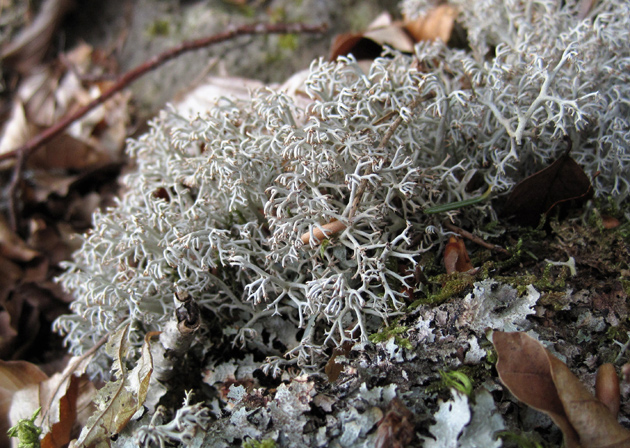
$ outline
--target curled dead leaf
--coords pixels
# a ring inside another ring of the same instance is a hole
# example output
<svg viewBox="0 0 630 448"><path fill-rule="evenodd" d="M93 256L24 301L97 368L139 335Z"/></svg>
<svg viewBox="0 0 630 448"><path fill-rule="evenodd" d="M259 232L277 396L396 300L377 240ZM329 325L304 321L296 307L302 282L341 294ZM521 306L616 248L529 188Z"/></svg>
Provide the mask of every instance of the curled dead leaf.
<svg viewBox="0 0 630 448"><path fill-rule="evenodd" d="M456 8L447 4L443 4L436 7L414 20L406 19L402 21L392 21L391 16L386 13L382 14L373 21L364 32L350 33L344 33L336 36L331 47L329 60L334 61L337 57L352 54L357 60L374 59L380 55L385 45L402 52L413 53L414 44L421 41L429 41L440 39L444 42L460 47L467 43L467 37L458 35L466 32L461 32L461 27L457 26L456 20L458 13Z"/></svg>
<svg viewBox="0 0 630 448"><path fill-rule="evenodd" d="M617 218L605 215L603 215L602 218L602 224L605 229L613 229L618 227L622 224L621 223Z"/></svg>
<svg viewBox="0 0 630 448"><path fill-rule="evenodd" d="M35 422L42 429L43 437L40 444L44 448L60 448L67 445L71 438L77 419L78 412L84 409L86 401L91 400L94 390L92 384L84 374L85 369L91 360L92 356L71 358L63 372L54 374L50 378L35 365L24 361L0 362L0 401L3 405L0 409L0 415L6 417L6 424L13 425L38 409L42 411ZM6 431L1 431L0 436L6 435ZM0 446L5 446L0 439Z"/></svg>
<svg viewBox="0 0 630 448"><path fill-rule="evenodd" d="M0 360L0 446L9 446L9 439L7 435L7 430L14 424L9 417L10 411L14 394L18 391L23 389L33 384L37 384L47 379L47 375L35 365L25 361L4 361Z"/></svg>
<svg viewBox="0 0 630 448"><path fill-rule="evenodd" d="M29 123L27 119L23 103L19 101L15 101L13 105L10 117L4 124L2 128L2 133L0 137L0 154L5 154L22 145L28 141L31 136L35 133L36 127ZM5 168L13 165L14 161L8 160L2 162L0 166Z"/></svg>
<svg viewBox="0 0 630 448"><path fill-rule="evenodd" d="M530 406L547 414L560 428L564 436L564 445L568 448L595 448L628 446L630 442L630 431L621 426L605 404L593 396L565 364L550 353L537 341L525 333L515 332L511 333L494 332L492 339L499 358L496 366L501 382L521 401Z"/></svg>
<svg viewBox="0 0 630 448"><path fill-rule="evenodd" d="M415 435L413 420L414 415L397 396L390 401L386 413L378 424L377 435L374 444L375 448L401 448L409 446Z"/></svg>
<svg viewBox="0 0 630 448"><path fill-rule="evenodd" d="M601 402L605 404L613 416L617 418L620 407L620 392L619 379L617 373L613 364L608 363L601 365L597 372L595 388L596 396Z"/></svg>
<svg viewBox="0 0 630 448"><path fill-rule="evenodd" d="M339 57L351 54L358 60L374 59L380 55L383 49L381 45L371 40L364 37L363 33L344 33L336 36L335 37L331 46L329 60L334 61Z"/></svg>
<svg viewBox="0 0 630 448"><path fill-rule="evenodd" d="M0 55L3 63L22 73L26 73L33 67L39 63L45 54L49 46L57 28L67 11L73 6L73 0L47 0L43 4L34 21L23 29L15 38L12 42L3 49Z"/></svg>
<svg viewBox="0 0 630 448"><path fill-rule="evenodd" d="M449 41L455 24L455 20L458 14L457 9L452 6L447 4L443 4L432 9L424 15L419 17L415 20L409 21L405 21L404 26L416 42L440 39L445 43Z"/></svg>
<svg viewBox="0 0 630 448"><path fill-rule="evenodd" d="M447 274L451 274L455 272L466 272L474 268L471 262L463 239L456 236L450 236L444 252L444 262Z"/></svg>
<svg viewBox="0 0 630 448"><path fill-rule="evenodd" d="M73 375L70 378L65 394L59 398L57 416L56 422L51 425L48 431L41 440L41 448L60 448L65 446L70 442L73 428L76 421L77 413L77 404L79 392L79 383L80 379Z"/></svg>
<svg viewBox="0 0 630 448"><path fill-rule="evenodd" d="M594 192L589 178L579 164L571 158L568 151L550 165L525 179L516 185L513 189L504 206L503 214L508 217L512 216L523 225L537 225L542 215L546 215L559 204L578 199L582 200L590 198Z"/></svg>
<svg viewBox="0 0 630 448"><path fill-rule="evenodd" d="M32 260L40 254L36 251L28 247L28 246L10 227L4 218L0 215L0 255L19 262L27 262Z"/></svg>
<svg viewBox="0 0 630 448"><path fill-rule="evenodd" d="M392 21L391 16L387 13L383 13L374 20L367 28L364 32L354 33L344 33L336 36L331 46L331 50L329 60L334 61L337 57L352 54L357 60L374 59L380 55L385 45L401 51L410 53L413 52L413 40L405 30L400 23Z"/></svg>
<svg viewBox="0 0 630 448"><path fill-rule="evenodd" d="M327 376L330 383L332 383L336 381L343 370L345 366L341 363L338 363L336 359L339 356L347 356L350 352L353 345L350 341L346 341L339 347L334 348L331 356L325 366L325 373Z"/></svg>
<svg viewBox="0 0 630 448"><path fill-rule="evenodd" d="M0 446L10 446L9 438L6 431L12 426L16 424L19 419L13 420L11 417L11 412L13 405L14 397L16 393L33 385L37 386L40 382L44 381L48 378L46 374L33 364L25 361L4 361L0 360ZM20 418L27 418L39 407L30 403L20 403L24 406L28 407L20 414L26 416Z"/></svg>
<svg viewBox="0 0 630 448"><path fill-rule="evenodd" d="M138 410L142 408L146 399L153 369L153 364L149 342L146 338L141 350L141 355L136 365L131 371L127 371L125 359L130 349L130 344L128 340L129 324L111 335L106 347L107 354L114 359L112 370L115 380L107 383L100 389L94 401L98 409L88 420L74 447L84 447L101 446L122 431Z"/></svg>
<svg viewBox="0 0 630 448"><path fill-rule="evenodd" d="M336 220L332 220L332 221L326 224L319 227L314 228L312 232L313 237L315 238L317 243L319 243L333 235L342 231L346 228L346 225L340 221ZM311 240L311 233L307 232L301 236L301 240L304 245L309 244Z"/></svg>

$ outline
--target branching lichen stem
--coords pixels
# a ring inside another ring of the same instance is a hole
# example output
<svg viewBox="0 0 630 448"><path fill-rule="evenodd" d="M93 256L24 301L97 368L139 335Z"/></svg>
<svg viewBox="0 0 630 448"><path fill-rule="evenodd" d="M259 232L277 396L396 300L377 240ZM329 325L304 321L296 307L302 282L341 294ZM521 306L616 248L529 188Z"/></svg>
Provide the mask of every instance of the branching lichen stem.
<svg viewBox="0 0 630 448"><path fill-rule="evenodd" d="M304 234L300 237L304 245L311 243L311 236L315 237L317 245L326 238L339 232L344 230L348 225L340 221L335 220ZM363 174L363 177L353 194L351 204L345 209L343 215L349 223L355 215L357 211L368 184L369 177L373 172L372 164L368 164ZM390 140L401 123L406 119L404 115L398 112L398 116L385 133L378 147L378 151L383 150ZM418 97L411 102L408 107L410 114L423 101L427 98L424 97Z"/></svg>

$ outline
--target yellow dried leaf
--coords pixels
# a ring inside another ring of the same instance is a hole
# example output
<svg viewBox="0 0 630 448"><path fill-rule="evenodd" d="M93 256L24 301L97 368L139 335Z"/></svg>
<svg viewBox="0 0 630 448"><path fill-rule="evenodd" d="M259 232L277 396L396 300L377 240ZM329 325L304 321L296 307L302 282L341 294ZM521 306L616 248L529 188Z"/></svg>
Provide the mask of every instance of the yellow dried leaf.
<svg viewBox="0 0 630 448"><path fill-rule="evenodd" d="M81 433L74 447L108 447L110 439L122 431L138 410L142 408L148 391L153 364L148 340L144 342L141 352L141 356L136 365L131 371L127 372L124 361L129 350L128 333L130 325L127 325L112 335L106 347L107 353L114 358L112 370L116 379L107 383L104 387L100 389L95 400L98 410L90 418Z"/></svg>

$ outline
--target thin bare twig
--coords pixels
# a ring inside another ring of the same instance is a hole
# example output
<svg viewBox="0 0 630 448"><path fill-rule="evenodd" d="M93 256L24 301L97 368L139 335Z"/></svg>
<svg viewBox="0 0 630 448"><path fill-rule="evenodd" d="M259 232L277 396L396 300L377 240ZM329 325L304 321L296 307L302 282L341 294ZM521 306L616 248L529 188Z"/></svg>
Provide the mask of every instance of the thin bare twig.
<svg viewBox="0 0 630 448"><path fill-rule="evenodd" d="M453 232L458 234L462 237L466 238L481 246L497 252L508 254L507 250L500 246L491 244L487 242L481 238L465 230L458 227L447 221L443 223L444 226Z"/></svg>
<svg viewBox="0 0 630 448"><path fill-rule="evenodd" d="M17 157L8 189L8 198L9 216L8 216L10 228L15 232L18 226L17 219L18 204L17 203L18 199L17 194L21 185L23 170L26 162L26 158L24 152L20 152L15 156Z"/></svg>
<svg viewBox="0 0 630 448"><path fill-rule="evenodd" d="M59 122L37 135L17 149L0 154L0 161L12 158L23 157L24 163L17 163L14 169L14 178L19 180L12 183L9 190L12 205L10 221L16 225L16 218L17 194L22 167L30 155L41 146L60 134L71 124L85 115L97 106L101 104L142 76L181 54L224 42L240 36L249 35L261 35L299 33L323 33L327 28L326 24L310 25L299 23L282 24L259 24L234 27L223 32L199 39L184 42L177 46L157 55L135 68L124 74L108 89L99 96L73 113L63 118Z"/></svg>

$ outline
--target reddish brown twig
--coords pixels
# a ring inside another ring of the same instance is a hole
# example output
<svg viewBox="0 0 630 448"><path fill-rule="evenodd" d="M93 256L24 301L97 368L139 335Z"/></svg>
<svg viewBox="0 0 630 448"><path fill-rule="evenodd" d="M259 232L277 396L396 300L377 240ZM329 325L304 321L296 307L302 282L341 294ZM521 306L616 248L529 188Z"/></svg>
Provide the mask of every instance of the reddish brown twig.
<svg viewBox="0 0 630 448"><path fill-rule="evenodd" d="M312 234L316 239L317 241L321 242L329 236L336 234L344 230L347 226L340 221L336 220L332 220L332 221L319 227L317 227L312 230ZM311 232L306 232L301 236L301 240L304 245L309 244L311 237Z"/></svg>
<svg viewBox="0 0 630 448"><path fill-rule="evenodd" d="M17 158L8 188L8 202L9 212L8 217L10 228L15 232L18 226L17 224L18 200L17 195L22 179L23 170L26 163L25 153L19 151L16 155Z"/></svg>
<svg viewBox="0 0 630 448"><path fill-rule="evenodd" d="M500 246L489 243L477 236L459 227L458 227L447 221L443 223L444 226L453 232L456 233L462 237L466 238L481 246L497 252L506 253L507 255L508 251Z"/></svg>
<svg viewBox="0 0 630 448"><path fill-rule="evenodd" d="M0 161L20 156L24 159L24 163L16 163L14 175L9 191L12 205L10 220L15 231L16 218L17 192L20 182L22 166L31 154L42 145L48 142L62 132L75 121L79 119L96 107L101 104L145 74L184 53L221 43L240 36L251 35L285 34L294 33L322 33L328 27L324 24L312 25L297 23L291 24L258 24L235 27L214 35L198 39L184 42L179 45L153 57L139 66L122 75L113 85L99 96L73 113L63 118L59 122L37 135L17 149L0 154Z"/></svg>

